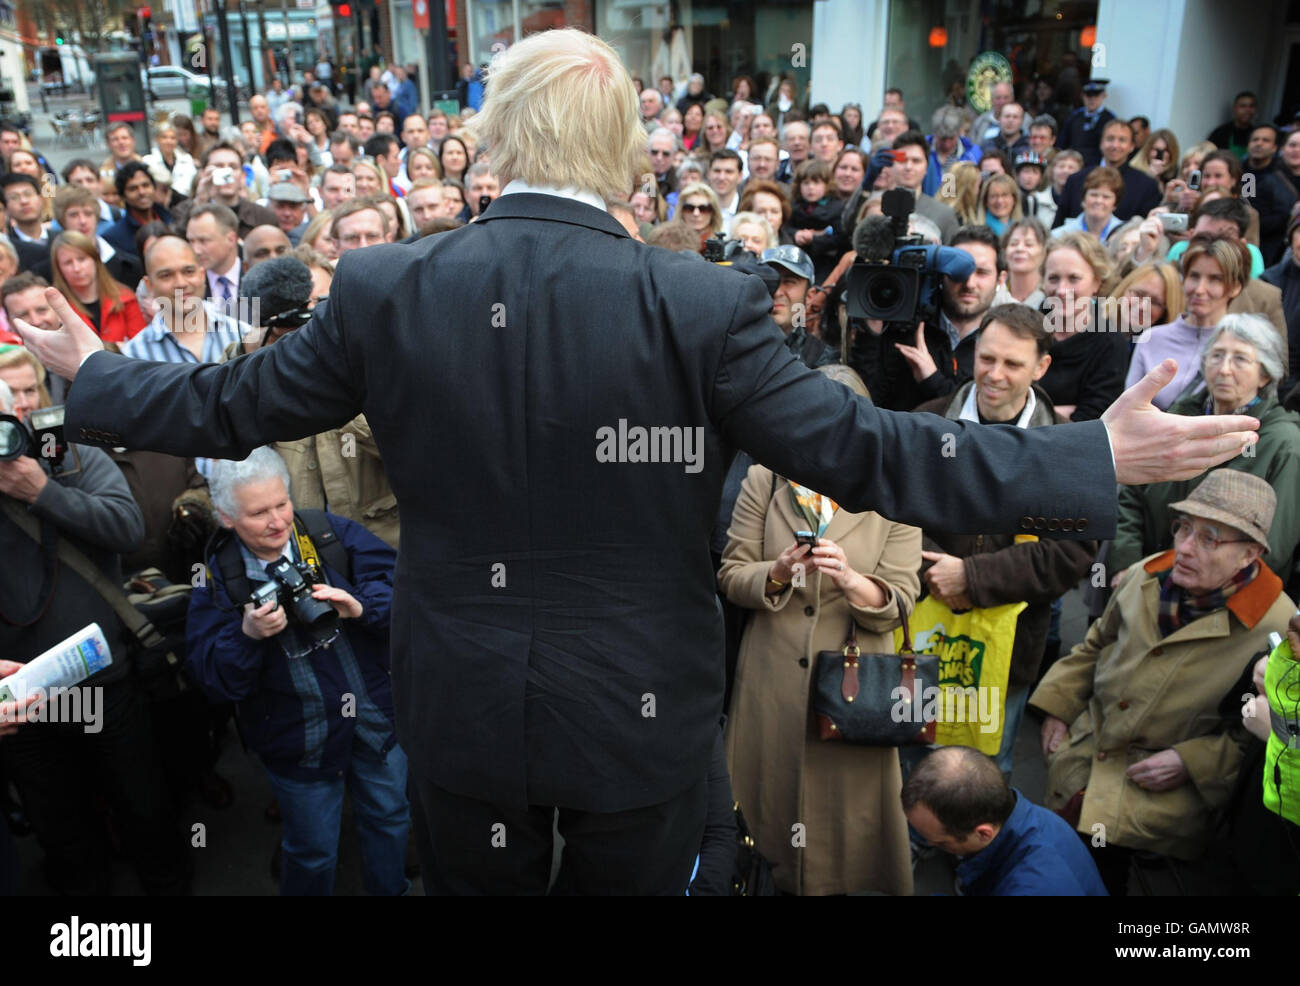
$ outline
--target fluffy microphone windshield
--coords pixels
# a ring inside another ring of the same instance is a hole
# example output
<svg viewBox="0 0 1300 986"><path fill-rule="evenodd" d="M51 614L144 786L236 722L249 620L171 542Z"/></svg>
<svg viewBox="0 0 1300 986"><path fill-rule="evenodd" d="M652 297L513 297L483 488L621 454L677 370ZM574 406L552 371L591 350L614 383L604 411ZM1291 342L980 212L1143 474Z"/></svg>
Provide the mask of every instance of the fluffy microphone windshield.
<svg viewBox="0 0 1300 986"><path fill-rule="evenodd" d="M891 258L894 250L895 238L891 219L884 215L870 215L863 219L854 230L852 238L852 247L860 260L871 261L883 261Z"/></svg>
<svg viewBox="0 0 1300 986"><path fill-rule="evenodd" d="M239 293L241 297L256 298L259 302L261 321L305 305L313 295L313 284L310 269L301 261L293 257L283 256L263 261L243 274L240 280Z"/></svg>

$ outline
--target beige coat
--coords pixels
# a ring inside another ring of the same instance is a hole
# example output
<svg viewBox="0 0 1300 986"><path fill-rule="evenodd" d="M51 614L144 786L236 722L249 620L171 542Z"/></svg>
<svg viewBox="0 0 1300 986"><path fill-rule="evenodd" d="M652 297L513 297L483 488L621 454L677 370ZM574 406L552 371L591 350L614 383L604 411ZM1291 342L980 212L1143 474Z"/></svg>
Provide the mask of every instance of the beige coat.
<svg viewBox="0 0 1300 986"><path fill-rule="evenodd" d="M1096 835L1103 824L1106 843L1191 860L1203 854L1213 831L1216 813L1228 805L1247 740L1239 719L1240 697L1229 694L1246 668L1267 646L1270 631L1284 633L1294 607L1277 576L1265 567L1253 581L1230 597L1226 606L1161 638L1157 623L1158 581L1155 573L1173 566L1173 550L1145 559L1113 595L1102 616L1092 624L1084 641L1051 668L1028 702L1071 725L1068 737L1049 759L1045 806L1057 811L1086 787L1078 831ZM1191 780L1170 791L1148 792L1125 777L1127 767L1169 747L1179 751Z"/></svg>
<svg viewBox="0 0 1300 986"><path fill-rule="evenodd" d="M751 611L740 649L726 745L734 793L761 852L772 862L775 884L783 891L802 894L838 894L868 890L907 896L912 892L908 834L900 802L901 777L897 751L821 741L817 736L810 703L816 654L843 647L852 612L862 652L893 651L892 630L900 623L895 593L913 606L919 590L921 531L870 513L836 512L823 536L840 545L853 568L881 585L892 596L882 609L852 608L830 577L809 575L806 588L790 587L772 601L763 594L771 561L794 542L794 532L807 526L791 506L788 483L778 480L771 508L772 473L757 464L749 470L737 500L718 581L730 601Z"/></svg>
<svg viewBox="0 0 1300 986"><path fill-rule="evenodd" d="M291 497L297 509L325 509L360 524L395 549L399 546L398 503L387 479L383 463L365 417L360 415L342 427L300 440L274 443L274 447L288 467L291 480Z"/></svg>

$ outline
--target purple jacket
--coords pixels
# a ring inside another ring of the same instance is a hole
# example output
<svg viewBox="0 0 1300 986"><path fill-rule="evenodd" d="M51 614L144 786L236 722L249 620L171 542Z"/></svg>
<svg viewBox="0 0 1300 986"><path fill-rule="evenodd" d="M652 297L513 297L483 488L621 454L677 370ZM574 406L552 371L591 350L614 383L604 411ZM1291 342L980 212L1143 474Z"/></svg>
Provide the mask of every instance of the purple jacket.
<svg viewBox="0 0 1300 986"><path fill-rule="evenodd" d="M1200 351L1203 344L1214 332L1214 327L1200 328L1190 325L1181 316L1174 322L1155 326L1140 336L1134 348L1125 385L1126 390L1167 357L1178 361L1178 370L1172 382L1158 392L1152 403L1162 410L1168 409L1200 371Z"/></svg>

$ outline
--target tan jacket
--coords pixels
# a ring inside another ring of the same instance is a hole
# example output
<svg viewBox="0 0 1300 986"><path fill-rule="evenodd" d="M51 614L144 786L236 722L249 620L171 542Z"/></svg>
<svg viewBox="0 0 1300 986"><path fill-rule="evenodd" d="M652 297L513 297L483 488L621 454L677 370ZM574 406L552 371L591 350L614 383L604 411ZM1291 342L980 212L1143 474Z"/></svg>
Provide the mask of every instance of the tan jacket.
<svg viewBox="0 0 1300 986"><path fill-rule="evenodd" d="M1049 759L1045 806L1058 811L1080 790L1086 788L1078 830L1095 836L1103 832L1107 843L1192 860L1204 853L1214 828L1215 814L1228 804L1240 765L1246 737L1240 723L1238 697L1230 694L1246 667L1267 648L1270 631L1284 632L1295 606L1282 590L1282 582L1265 566L1252 582L1230 597L1226 606L1161 638L1157 623L1158 573L1173 566L1173 550L1146 559L1113 595L1101 617L1092 624L1084 641L1050 669L1028 703L1070 724L1069 736ZM1148 792L1125 777L1127 767L1169 747L1178 751L1189 771L1190 781L1167 792Z"/></svg>
<svg viewBox="0 0 1300 986"><path fill-rule="evenodd" d="M853 568L881 585L891 596L882 609L855 609L827 576L809 575L806 588L788 588L773 600L763 595L770 564L806 525L790 503L788 483L778 480L771 506L772 472L757 464L749 469L737 500L718 582L730 601L752 611L740 647L726 749L735 795L760 851L772 862L774 881L785 892L804 894L839 894L864 890L906 895L912 891L908 836L899 798L901 777L897 751L821 741L816 734L810 700L816 654L843 647L852 613L863 653L893 651L892 631L899 623L897 595L913 606L919 590L921 530L886 520L877 514L837 511L823 536L840 545Z"/></svg>
<svg viewBox="0 0 1300 986"><path fill-rule="evenodd" d="M1256 278L1251 278L1229 305L1228 312L1233 313L1250 313L1261 314L1271 322L1280 335L1282 346L1282 365L1284 369L1289 366L1288 329L1283 311L1281 290L1273 285Z"/></svg>
<svg viewBox="0 0 1300 986"><path fill-rule="evenodd" d="M278 442L273 446L287 465L291 480L291 495L296 509L325 509L358 523L396 549L399 545L398 506L365 415L359 415L344 427L296 441Z"/></svg>

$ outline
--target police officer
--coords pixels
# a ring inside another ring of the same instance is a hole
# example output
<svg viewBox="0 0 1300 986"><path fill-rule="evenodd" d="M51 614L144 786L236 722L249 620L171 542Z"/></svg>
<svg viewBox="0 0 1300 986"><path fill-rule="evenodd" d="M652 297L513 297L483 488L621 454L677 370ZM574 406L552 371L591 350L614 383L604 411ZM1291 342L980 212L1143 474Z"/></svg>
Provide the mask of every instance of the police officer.
<svg viewBox="0 0 1300 986"><path fill-rule="evenodd" d="M1115 118L1114 114L1103 106L1109 79L1091 79L1083 84L1082 89L1084 106L1074 110L1063 123L1057 141L1057 147L1061 149L1073 149L1081 153L1088 168L1099 164L1101 159L1100 142L1103 129L1107 122Z"/></svg>

